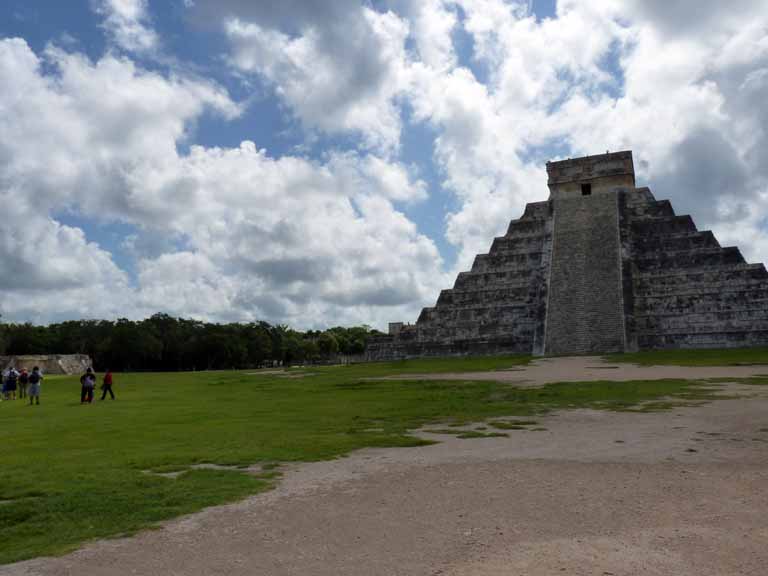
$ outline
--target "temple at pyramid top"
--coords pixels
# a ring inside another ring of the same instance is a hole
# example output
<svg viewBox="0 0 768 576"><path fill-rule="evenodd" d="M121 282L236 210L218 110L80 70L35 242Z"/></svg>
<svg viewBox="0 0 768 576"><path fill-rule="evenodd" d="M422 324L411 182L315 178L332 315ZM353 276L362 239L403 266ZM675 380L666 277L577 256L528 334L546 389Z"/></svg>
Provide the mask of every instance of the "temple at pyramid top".
<svg viewBox="0 0 768 576"><path fill-rule="evenodd" d="M609 193L619 189L631 189L635 187L634 166L631 151L617 152L547 163L548 184L550 191L550 198L557 198L584 195Z"/></svg>
<svg viewBox="0 0 768 576"><path fill-rule="evenodd" d="M668 201L657 201L648 188L636 187L632 153L625 151L547 163L549 199L527 205L521 218L511 221L506 234L493 239L488 253L477 255L470 270L460 273L452 287L441 291L434 306L423 309L415 324L391 323L389 335L371 340L366 353L370 360L428 356L515 353L546 355L589 354L669 348L747 347L768 345L768 273L762 264L747 264L737 247L722 247L710 231L699 231L689 215L677 215Z"/></svg>

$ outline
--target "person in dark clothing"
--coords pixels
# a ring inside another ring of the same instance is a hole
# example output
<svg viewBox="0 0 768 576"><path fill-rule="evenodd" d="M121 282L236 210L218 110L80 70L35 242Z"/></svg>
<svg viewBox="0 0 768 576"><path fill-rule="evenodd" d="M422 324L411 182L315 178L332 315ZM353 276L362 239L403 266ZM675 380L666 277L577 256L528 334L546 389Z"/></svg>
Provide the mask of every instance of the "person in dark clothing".
<svg viewBox="0 0 768 576"><path fill-rule="evenodd" d="M38 406L40 403L40 390L43 377L38 366L35 366L29 376L29 388L28 393L31 405L35 402Z"/></svg>
<svg viewBox="0 0 768 576"><path fill-rule="evenodd" d="M11 367L8 372L5 384L5 399L7 400L16 399L16 395L17 385L19 374L14 367Z"/></svg>
<svg viewBox="0 0 768 576"><path fill-rule="evenodd" d="M96 382L96 377L91 367L86 369L86 373L82 375L80 379L81 387L81 404L88 403L92 403L94 394L94 390Z"/></svg>
<svg viewBox="0 0 768 576"><path fill-rule="evenodd" d="M111 370L107 369L104 374L103 381L101 388L103 392L101 398L102 402L105 399L108 392L112 400L116 398L112 389L113 378Z"/></svg>
<svg viewBox="0 0 768 576"><path fill-rule="evenodd" d="M29 383L29 375L25 367L19 375L18 384L19 399L24 399L27 395L27 387Z"/></svg>

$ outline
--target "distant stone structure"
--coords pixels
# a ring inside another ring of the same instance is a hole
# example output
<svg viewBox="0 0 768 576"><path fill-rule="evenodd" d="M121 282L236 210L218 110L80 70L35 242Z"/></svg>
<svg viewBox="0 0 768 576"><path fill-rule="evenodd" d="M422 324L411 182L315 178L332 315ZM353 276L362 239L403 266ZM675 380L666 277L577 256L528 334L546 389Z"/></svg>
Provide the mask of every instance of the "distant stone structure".
<svg viewBox="0 0 768 576"><path fill-rule="evenodd" d="M12 366L19 370L25 368L30 372L34 366L38 366L44 374L74 374L83 372L92 365L91 359L88 355L78 354L72 355L32 355L0 356L0 367L5 370Z"/></svg>
<svg viewBox="0 0 768 576"><path fill-rule="evenodd" d="M711 231L698 231L690 215L676 215L668 200L657 201L647 187L636 188L632 152L627 151L547 163L550 197L548 201L528 204L521 219L511 221L506 234L493 240L489 253L477 255L470 271L460 273L452 289L442 290L434 307L423 309L415 325L390 324L390 335L370 339L366 353L368 361L424 356L512 353L543 355L577 355L670 348L750 347L768 344L768 273L762 264L747 264L737 247L721 247Z"/></svg>

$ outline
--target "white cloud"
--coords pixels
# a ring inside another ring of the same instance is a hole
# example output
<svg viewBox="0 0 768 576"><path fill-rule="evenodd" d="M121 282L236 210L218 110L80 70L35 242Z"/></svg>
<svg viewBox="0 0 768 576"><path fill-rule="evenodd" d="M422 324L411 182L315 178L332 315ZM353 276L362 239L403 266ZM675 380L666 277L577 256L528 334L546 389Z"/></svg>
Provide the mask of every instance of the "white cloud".
<svg viewBox="0 0 768 576"><path fill-rule="evenodd" d="M276 91L306 128L334 134L351 132L357 134L368 147L384 151L396 149L399 143L401 124L399 108L393 100L401 90L404 82L404 46L408 31L407 23L392 12L382 13L360 6L342 15L338 21L307 22L295 35L255 22L230 17L225 23L226 35L232 45L231 63L239 72L256 74L275 87Z"/></svg>
<svg viewBox="0 0 768 576"><path fill-rule="evenodd" d="M329 162L329 166L336 174L343 175L348 194L354 196L361 190L369 189L373 185L377 193L392 200L410 203L423 200L427 197L426 184L423 180L415 179L403 165L389 162L377 156L369 154L361 157L357 154L349 154L336 153L331 155Z"/></svg>
<svg viewBox="0 0 768 576"><path fill-rule="evenodd" d="M175 141L185 135L186 124L207 106L230 116L238 109L216 85L171 79L138 70L131 62L108 56L94 65L82 56L50 48L41 61L22 39L0 40L0 84L8 88L0 93L0 189L4 207L0 261L4 298L0 305L4 314L22 318L47 319L65 316L113 316L131 312L132 293L126 274L114 264L110 253L86 239L80 229L60 224L51 215L72 208L86 217L108 220L119 218L140 222L149 219L163 220L163 214L153 210L152 202L131 186L142 177L133 171L148 163L163 164L176 158ZM53 75L42 74L43 63L56 69Z"/></svg>
<svg viewBox="0 0 768 576"><path fill-rule="evenodd" d="M452 34L457 24L458 20L455 8L442 0L422 0L422 1L408 5L406 11L413 23L412 28L412 35L415 39L420 61L431 68L438 70L448 69L455 66L457 62L457 58L453 43Z"/></svg>
<svg viewBox="0 0 768 576"><path fill-rule="evenodd" d="M2 223L0 227L0 268L3 272L0 279L0 290L4 294L0 306L0 314L32 321L43 321L75 315L79 317L115 317L121 314L121 306L131 295L127 275L112 262L111 255L95 244L88 242L81 230L58 223L41 210L36 199L27 195L25 189L1 187L0 202L3 206Z"/></svg>
<svg viewBox="0 0 768 576"><path fill-rule="evenodd" d="M188 154L179 154L177 145L206 108L231 119L240 110L216 84L180 77L167 77L141 70L128 60L107 56L93 64L80 55L52 49L44 55L56 74L43 74L40 60L21 39L0 41L0 82L15 88L0 95L0 107L7 111L0 119L0 191L18 198L28 218L13 218L0 251L0 267L16 266L29 285L4 285L13 296L1 302L3 314L13 317L28 311L21 294L30 289L47 299L47 313L142 315L159 310L219 319L268 319L303 326L385 320L385 315L407 312L410 316L439 286L442 264L433 242L418 233L416 227L391 202L423 199L425 186L407 168L371 154L335 153L324 163L293 157L274 159L248 141L236 149L193 146ZM132 287L106 251L87 242L80 230L60 225L50 215L65 209L108 222L118 220L135 225L141 233L183 238L187 249L139 256L136 286ZM59 299L60 290L68 288L83 299ZM82 310L86 297L99 304L92 310Z"/></svg>
<svg viewBox="0 0 768 576"><path fill-rule="evenodd" d="M50 48L40 60L21 39L0 41L0 83L9 87L0 96L5 113L0 116L0 178L5 182L22 185L27 193L37 196L41 204L52 209L63 209L73 202L91 216L111 218L129 217L166 218L157 209L156 200L141 192L140 185L145 176L135 171L138 166L163 167L177 160L176 143L186 137L191 122L208 108L230 119L239 113L239 109L219 87L209 82L162 76L139 69L129 60L106 56L94 64L83 56ZM56 75L44 75L41 70L44 63L55 68ZM110 195L101 190L109 182ZM180 194L176 202L187 200Z"/></svg>
<svg viewBox="0 0 768 576"><path fill-rule="evenodd" d="M224 280L219 288L219 304L247 318L274 318L274 311L279 309L282 319L302 326L320 324L328 317L352 322L362 322L381 315L386 307L406 309L411 313L435 291L441 278L441 261L433 242L418 233L415 225L394 209L390 199L403 199L402 193L410 189L415 196L423 194L422 183L411 180L404 168L390 165L375 156L336 155L323 165L292 157L273 159L247 141L237 149L209 149L195 146L188 157L181 157L175 170L156 175L148 192L160 199L171 190L185 189L201 203L176 215L165 224L186 234L196 257L204 257ZM185 291L172 289L176 282L186 283L184 274L177 276L177 265L167 267L165 290L175 293L177 303L182 297L188 309L199 305L192 292L187 300ZM161 276L141 274L141 283ZM156 270L156 263L143 262L145 269ZM157 305L162 303L148 297L158 289L142 294ZM261 307L263 297L268 296L267 307Z"/></svg>
<svg viewBox="0 0 768 576"><path fill-rule="evenodd" d="M686 35L699 38L714 36L714 40L720 43L728 36L758 18L768 16L768 6L761 0L731 0L724 2L717 0L698 0L694 6L686 0L628 0L622 8L628 13L648 22L661 32L671 37Z"/></svg>
<svg viewBox="0 0 768 576"><path fill-rule="evenodd" d="M165 253L152 260L144 260L139 263L138 282L141 289L137 295L139 307L148 310L160 310L184 316L192 316L200 318L221 318L228 319L234 314L237 320L239 310L233 308L232 303L237 294L237 285L234 279L224 274L204 253L184 251L186 252Z"/></svg>
<svg viewBox="0 0 768 576"><path fill-rule="evenodd" d="M150 25L148 11L148 0L94 0L97 13L104 17L103 26L112 42L117 46L130 52L141 53L149 53L155 51L159 46L159 37Z"/></svg>

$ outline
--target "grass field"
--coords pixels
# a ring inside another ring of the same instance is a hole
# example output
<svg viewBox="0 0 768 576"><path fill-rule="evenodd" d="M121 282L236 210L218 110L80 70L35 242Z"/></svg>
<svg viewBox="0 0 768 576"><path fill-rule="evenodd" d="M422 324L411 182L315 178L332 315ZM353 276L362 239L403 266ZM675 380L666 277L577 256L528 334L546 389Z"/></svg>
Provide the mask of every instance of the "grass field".
<svg viewBox="0 0 768 576"><path fill-rule="evenodd" d="M426 424L443 425L496 420L504 416L527 417L555 409L583 407L622 410L653 401L678 396L684 400L707 397L707 391L688 381L557 383L538 389L519 389L495 382L373 381L364 378L406 373L473 371L512 367L529 361L526 357L432 360L291 370L291 378L272 373L222 372L155 374L116 374L115 390L119 399L80 406L76 377L49 377L44 381L40 407L19 402L0 402L0 432L3 442L0 459L0 564L37 556L67 552L90 539L130 533L160 521L268 489L276 480L273 472L257 476L236 470L189 469L195 462L237 466L330 459L367 446L411 446L424 443L407 432ZM152 472L182 471L173 479ZM508 429L509 437L525 432Z"/></svg>
<svg viewBox="0 0 768 576"><path fill-rule="evenodd" d="M608 355L604 358L609 362L632 363L642 365L713 366L747 365L768 364L768 348L740 348L738 349L685 350L661 350L633 353Z"/></svg>

